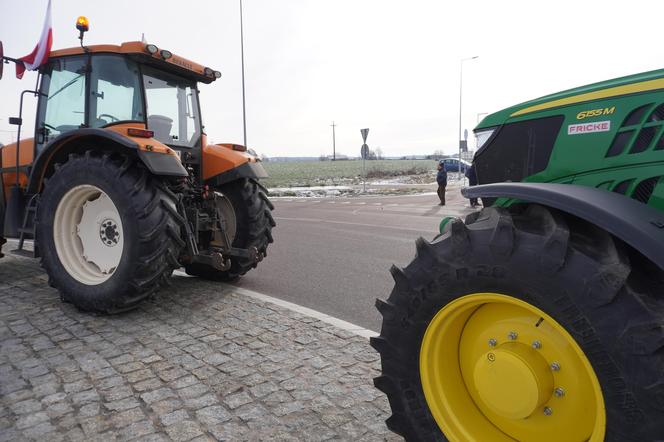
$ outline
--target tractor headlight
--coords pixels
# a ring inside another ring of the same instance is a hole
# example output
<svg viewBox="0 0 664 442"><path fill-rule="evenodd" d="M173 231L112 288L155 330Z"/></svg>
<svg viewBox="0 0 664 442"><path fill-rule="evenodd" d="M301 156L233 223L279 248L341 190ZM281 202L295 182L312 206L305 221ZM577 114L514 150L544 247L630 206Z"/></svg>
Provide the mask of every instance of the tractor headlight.
<svg viewBox="0 0 664 442"><path fill-rule="evenodd" d="M476 142L477 144L476 148L479 150L489 139L492 135L495 132L496 128L490 128L492 129L487 129L475 131Z"/></svg>

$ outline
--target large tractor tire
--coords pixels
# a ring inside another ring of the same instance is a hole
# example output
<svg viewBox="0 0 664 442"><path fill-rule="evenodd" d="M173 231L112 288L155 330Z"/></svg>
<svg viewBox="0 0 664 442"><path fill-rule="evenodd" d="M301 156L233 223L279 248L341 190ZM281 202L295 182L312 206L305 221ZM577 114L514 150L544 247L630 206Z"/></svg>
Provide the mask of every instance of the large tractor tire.
<svg viewBox="0 0 664 442"><path fill-rule="evenodd" d="M248 249L255 248L260 259L266 256L268 245L273 242L271 230L276 225L271 213L274 207L269 200L263 187L251 179L243 178L224 185L217 189L227 201L226 209L232 213L226 213L226 222L233 248ZM235 280L257 266L258 262L255 260L233 256L231 260L231 265L229 269L224 271L218 270L208 265L196 263L185 266L185 270L187 274L211 280L231 282Z"/></svg>
<svg viewBox="0 0 664 442"><path fill-rule="evenodd" d="M138 165L133 157L94 153L88 150L84 155L70 155L68 161L56 166L55 171L46 183L38 206L36 220L36 234L42 258L41 262L49 276L49 283L59 290L64 301L70 302L82 310L104 313L114 313L134 308L142 300L156 291L179 265L178 256L184 244L180 236L183 219L177 213L174 195L163 186L160 180Z"/></svg>
<svg viewBox="0 0 664 442"><path fill-rule="evenodd" d="M391 268L396 284L387 301L376 300L383 319L381 334L370 342L381 355L382 375L375 379L375 385L388 396L393 414L386 422L389 428L411 441L651 441L664 439L664 279L662 271L604 231L582 221L536 205L509 209L487 208L462 220L452 221L432 243L418 239L416 257L405 269Z"/></svg>

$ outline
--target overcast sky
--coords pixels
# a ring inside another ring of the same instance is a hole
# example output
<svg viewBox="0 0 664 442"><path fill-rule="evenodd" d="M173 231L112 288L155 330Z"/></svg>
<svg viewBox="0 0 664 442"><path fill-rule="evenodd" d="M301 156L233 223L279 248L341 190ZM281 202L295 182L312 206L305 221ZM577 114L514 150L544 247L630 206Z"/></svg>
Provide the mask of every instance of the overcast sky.
<svg viewBox="0 0 664 442"><path fill-rule="evenodd" d="M493 112L519 102L564 89L615 77L664 67L664 53L660 45L663 4L658 1L557 1L329 0L244 0L244 18L248 146L268 156L315 156L332 153L331 122L337 122L337 152L357 156L362 142L360 128L370 127L368 144L391 156L429 153L441 149L452 154L457 148L459 109L459 60L476 55L480 58L464 62L463 127L472 130L480 113ZM148 41L175 53L221 71L224 77L210 85L201 85L201 104L207 133L213 142L243 142L238 0L179 1L125 0L53 0L54 49L79 45L74 22L78 14L89 17L91 30L86 35L87 44L112 43L139 40L144 32ZM0 0L0 36L7 56L20 57L30 52L39 38L47 0ZM21 81L15 79L13 65L7 65L0 86L0 142L9 142L12 128L6 118L18 114L20 91L34 86L36 73L27 73ZM30 133L33 129L31 117L23 130Z"/></svg>

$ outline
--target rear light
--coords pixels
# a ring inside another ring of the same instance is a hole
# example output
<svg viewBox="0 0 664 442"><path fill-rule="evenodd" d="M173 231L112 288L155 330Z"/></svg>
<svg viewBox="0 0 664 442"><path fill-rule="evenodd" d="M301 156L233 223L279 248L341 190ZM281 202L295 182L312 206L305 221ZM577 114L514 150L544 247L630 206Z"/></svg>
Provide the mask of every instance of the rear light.
<svg viewBox="0 0 664 442"><path fill-rule="evenodd" d="M126 133L130 136L138 137L143 138L151 138L154 136L154 132L150 130L139 129L135 128L128 128Z"/></svg>
<svg viewBox="0 0 664 442"><path fill-rule="evenodd" d="M232 147L232 149L235 151L239 151L244 152L248 149L245 146L233 144Z"/></svg>
<svg viewBox="0 0 664 442"><path fill-rule="evenodd" d="M145 46L146 51L151 54L154 54L158 52L158 49L156 45L152 44L149 44Z"/></svg>
<svg viewBox="0 0 664 442"><path fill-rule="evenodd" d="M205 76L217 79L221 77L222 75L220 71L216 71L208 67L206 67L203 72Z"/></svg>

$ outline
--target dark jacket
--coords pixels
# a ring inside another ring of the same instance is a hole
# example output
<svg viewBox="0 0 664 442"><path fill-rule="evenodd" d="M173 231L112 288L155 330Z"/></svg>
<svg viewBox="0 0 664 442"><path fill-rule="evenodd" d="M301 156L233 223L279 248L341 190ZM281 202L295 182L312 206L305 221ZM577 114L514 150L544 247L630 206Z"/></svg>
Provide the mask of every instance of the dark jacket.
<svg viewBox="0 0 664 442"><path fill-rule="evenodd" d="M474 167L474 165L471 165L467 170L465 174L466 178L468 178L470 187L478 184L477 177Z"/></svg>
<svg viewBox="0 0 664 442"><path fill-rule="evenodd" d="M442 169L438 171L437 176L437 182L439 186L446 186L447 184L447 173L444 167L444 165Z"/></svg>

